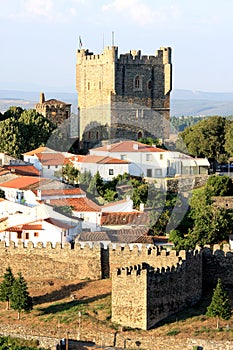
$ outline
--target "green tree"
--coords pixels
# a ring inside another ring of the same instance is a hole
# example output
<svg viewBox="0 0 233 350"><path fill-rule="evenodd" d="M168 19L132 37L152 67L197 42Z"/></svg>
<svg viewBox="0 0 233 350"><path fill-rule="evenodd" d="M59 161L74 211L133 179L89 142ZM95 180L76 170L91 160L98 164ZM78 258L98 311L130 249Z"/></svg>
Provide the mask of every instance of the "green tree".
<svg viewBox="0 0 233 350"><path fill-rule="evenodd" d="M217 321L217 328L219 328L219 319L227 320L230 319L231 315L231 306L226 292L223 286L220 277L217 282L216 288L214 290L211 303L207 308L207 312L206 315L210 317L216 317Z"/></svg>
<svg viewBox="0 0 233 350"><path fill-rule="evenodd" d="M3 198L4 200L5 196L5 191L1 189L0 190L0 198Z"/></svg>
<svg viewBox="0 0 233 350"><path fill-rule="evenodd" d="M26 281L22 275L20 271L17 277L14 282L12 287L11 302L11 306L14 310L18 311L18 319L20 319L20 316L22 311L29 312L32 310L33 306L32 299L30 295L29 294L27 285Z"/></svg>
<svg viewBox="0 0 233 350"><path fill-rule="evenodd" d="M6 302L6 309L9 310L10 306L10 302L11 298L13 285L15 280L15 278L10 267L10 265L6 270L5 274L4 274L2 283L0 285L0 300Z"/></svg>
<svg viewBox="0 0 233 350"><path fill-rule="evenodd" d="M66 164L62 169L62 177L65 182L73 185L78 183L79 177L79 170L75 168L75 167L70 164Z"/></svg>
<svg viewBox="0 0 233 350"><path fill-rule="evenodd" d="M118 197L117 192L111 189L108 189L108 187L105 191L104 195L104 199L109 202L115 201L117 198Z"/></svg>
<svg viewBox="0 0 233 350"><path fill-rule="evenodd" d="M233 186L232 179L229 177L225 175L223 176L219 176L213 175L208 178L208 179L205 186L205 191L208 196L231 196L233 193Z"/></svg>
<svg viewBox="0 0 233 350"><path fill-rule="evenodd" d="M91 172L86 170L85 171L80 173L79 176L79 183L80 187L84 189L85 190L87 189L89 185L92 178Z"/></svg>
<svg viewBox="0 0 233 350"><path fill-rule="evenodd" d="M24 109L18 106L13 106L9 107L7 111L6 110L3 116L3 119L2 120L10 118L19 119L24 110Z"/></svg>
<svg viewBox="0 0 233 350"><path fill-rule="evenodd" d="M225 150L228 154L229 156L233 156L233 122L230 122L227 128L226 127L225 142Z"/></svg>
<svg viewBox="0 0 233 350"><path fill-rule="evenodd" d="M53 208L54 210L63 214L66 215L72 216L73 212L72 212L74 208L71 206L66 205L62 206L56 206L56 204Z"/></svg>
<svg viewBox="0 0 233 350"><path fill-rule="evenodd" d="M54 124L38 113L34 110L23 110L19 117L18 113L20 113L19 109L16 113L17 117L12 116L12 111L10 114L11 116L5 120L0 121L0 134L5 136L0 139L0 151L5 152L10 155L14 157L19 158L21 154L41 146L45 145L48 139L52 132L56 127Z"/></svg>
<svg viewBox="0 0 233 350"><path fill-rule="evenodd" d="M214 116L202 120L193 126L187 127L184 131L179 134L185 144L190 155L200 157L206 157L212 160L218 161L222 154L226 153L225 148L225 133L227 126L229 122L223 117L218 116ZM176 146L179 147L179 145Z"/></svg>

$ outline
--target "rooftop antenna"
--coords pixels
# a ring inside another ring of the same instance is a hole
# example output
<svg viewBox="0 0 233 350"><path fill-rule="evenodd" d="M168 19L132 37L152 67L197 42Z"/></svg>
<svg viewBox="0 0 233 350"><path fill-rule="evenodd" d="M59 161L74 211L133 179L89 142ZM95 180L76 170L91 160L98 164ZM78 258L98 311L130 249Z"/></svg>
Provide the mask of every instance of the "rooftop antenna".
<svg viewBox="0 0 233 350"><path fill-rule="evenodd" d="M112 46L114 46L114 31L112 31Z"/></svg>

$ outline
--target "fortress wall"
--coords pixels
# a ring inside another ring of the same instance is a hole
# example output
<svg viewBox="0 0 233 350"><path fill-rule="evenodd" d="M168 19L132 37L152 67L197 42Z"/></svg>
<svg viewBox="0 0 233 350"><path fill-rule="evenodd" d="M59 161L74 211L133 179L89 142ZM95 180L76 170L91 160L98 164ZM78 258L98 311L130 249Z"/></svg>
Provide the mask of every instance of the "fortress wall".
<svg viewBox="0 0 233 350"><path fill-rule="evenodd" d="M34 246L32 242L29 242L27 247L25 247L21 244L16 247L12 241L10 246L6 246L4 242L0 242L0 274L3 274L8 266L10 266L14 274L20 271L22 272L25 278L37 278L42 280L51 278L74 279L83 279L87 278L94 279L100 279L102 275L100 246L98 245L91 248L86 244L83 248L78 244L75 245L75 249L71 249L70 243L63 248L58 243L54 249L51 243L47 243L46 248L40 243Z"/></svg>
<svg viewBox="0 0 233 350"><path fill-rule="evenodd" d="M127 245L123 246L125 247L117 246L116 245L115 250L110 244L109 249L109 262L110 276L116 268L127 266L131 266L141 264L145 262L151 266L157 268L159 268L176 265L180 261L186 257L186 252L181 250L178 254L175 250L168 251L155 246L147 247L144 245L140 248L136 245L131 246Z"/></svg>
<svg viewBox="0 0 233 350"><path fill-rule="evenodd" d="M203 251L203 288L208 289L216 286L217 280L220 277L224 285L228 288L233 289L233 251L230 249L229 244L224 244L222 248L218 245L214 245L213 249L206 247Z"/></svg>
<svg viewBox="0 0 233 350"><path fill-rule="evenodd" d="M115 269L112 274L112 321L120 324L123 326L127 326L135 328L148 329L163 319L183 308L194 304L201 298L202 292L202 252L196 251L193 253L187 253L185 257L177 263L172 265L172 259L168 259L166 267L155 268L146 263Z"/></svg>

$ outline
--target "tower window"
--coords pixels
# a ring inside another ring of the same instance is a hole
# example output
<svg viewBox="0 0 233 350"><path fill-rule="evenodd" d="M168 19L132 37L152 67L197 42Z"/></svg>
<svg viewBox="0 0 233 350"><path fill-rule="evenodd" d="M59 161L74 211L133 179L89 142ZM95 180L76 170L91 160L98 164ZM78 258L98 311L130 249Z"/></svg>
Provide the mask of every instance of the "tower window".
<svg viewBox="0 0 233 350"><path fill-rule="evenodd" d="M138 91L140 90L141 92L142 88L142 80L140 76L138 75L137 75L134 80L134 90Z"/></svg>
<svg viewBox="0 0 233 350"><path fill-rule="evenodd" d="M87 89L90 90L90 82L88 82Z"/></svg>
<svg viewBox="0 0 233 350"><path fill-rule="evenodd" d="M152 89L152 81L150 79L148 82L148 89Z"/></svg>
<svg viewBox="0 0 233 350"><path fill-rule="evenodd" d="M101 91L101 82L99 82L99 88Z"/></svg>
<svg viewBox="0 0 233 350"><path fill-rule="evenodd" d="M99 138L99 132L97 130L96 135L96 140L100 139Z"/></svg>

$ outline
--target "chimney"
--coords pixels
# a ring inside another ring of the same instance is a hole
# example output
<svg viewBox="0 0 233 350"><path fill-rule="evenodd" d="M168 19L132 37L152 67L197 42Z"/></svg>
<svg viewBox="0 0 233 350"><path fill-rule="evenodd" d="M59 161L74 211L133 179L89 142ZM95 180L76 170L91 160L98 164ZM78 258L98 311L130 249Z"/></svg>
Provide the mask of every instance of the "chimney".
<svg viewBox="0 0 233 350"><path fill-rule="evenodd" d="M138 150L138 144L134 143L136 144L133 144L133 148L134 150Z"/></svg>
<svg viewBox="0 0 233 350"><path fill-rule="evenodd" d="M39 103L41 103L41 104L45 102L45 97L43 92L40 93L40 98Z"/></svg>

